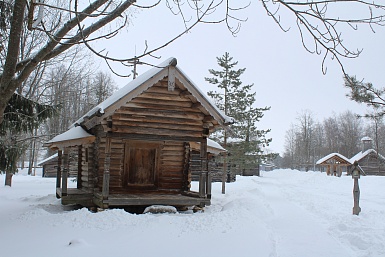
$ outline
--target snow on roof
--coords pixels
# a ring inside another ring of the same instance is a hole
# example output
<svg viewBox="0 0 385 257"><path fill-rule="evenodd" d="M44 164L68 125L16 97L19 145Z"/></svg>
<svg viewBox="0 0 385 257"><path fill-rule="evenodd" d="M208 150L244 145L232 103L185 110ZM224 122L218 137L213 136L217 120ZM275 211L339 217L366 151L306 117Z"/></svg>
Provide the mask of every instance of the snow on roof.
<svg viewBox="0 0 385 257"><path fill-rule="evenodd" d="M166 60L155 67L147 71L130 82L128 84L117 91L104 101L92 109L75 122L71 127L75 126L76 124L80 124L85 118L91 116L97 112L104 113L104 110L110 106L114 103L121 99L138 87L161 71L163 68L168 67L174 58L171 57Z"/></svg>
<svg viewBox="0 0 385 257"><path fill-rule="evenodd" d="M47 158L43 160L38 163L37 162L37 166L41 166L45 163L57 157L58 157L58 153L54 154Z"/></svg>
<svg viewBox="0 0 385 257"><path fill-rule="evenodd" d="M217 149L223 152L224 152L227 150L225 149L218 143L210 139L207 139L207 146L212 148Z"/></svg>
<svg viewBox="0 0 385 257"><path fill-rule="evenodd" d="M320 159L316 162L316 164L320 164L330 159L335 156L337 156L349 163L351 164L352 162L347 158L341 154L337 153L332 153Z"/></svg>
<svg viewBox="0 0 385 257"><path fill-rule="evenodd" d="M359 161L371 153L373 153L377 154L377 151L373 149L369 149L363 152L361 151L359 152L354 156L350 159L351 164L352 163L354 163L354 161ZM377 155L382 159L385 160L385 157L380 154Z"/></svg>
<svg viewBox="0 0 385 257"><path fill-rule="evenodd" d="M123 98L128 94L129 94L139 87L144 83L150 79L158 74L166 68L172 65L176 65L177 61L173 56L139 76L117 91L103 102L96 106L76 121L69 127L73 127L79 124L83 121L85 117L89 117L93 115L98 112L103 113L109 107ZM183 71L179 67L175 67L186 79L192 85L199 95L202 98L221 116L225 123L232 123L236 121L233 118L226 115L214 104L208 96L201 91L197 85L193 83ZM148 88L143 88L143 90L135 93L140 94ZM207 109L206 103L200 103ZM195 97L197 96L193 94Z"/></svg>
<svg viewBox="0 0 385 257"><path fill-rule="evenodd" d="M94 136L87 132L81 127L80 126L76 126L71 128L67 131L63 133L58 135L46 143L49 143L47 144L53 143L67 141L71 140L85 138Z"/></svg>
<svg viewBox="0 0 385 257"><path fill-rule="evenodd" d="M362 138L361 141L372 141L372 139L370 137L366 136Z"/></svg>

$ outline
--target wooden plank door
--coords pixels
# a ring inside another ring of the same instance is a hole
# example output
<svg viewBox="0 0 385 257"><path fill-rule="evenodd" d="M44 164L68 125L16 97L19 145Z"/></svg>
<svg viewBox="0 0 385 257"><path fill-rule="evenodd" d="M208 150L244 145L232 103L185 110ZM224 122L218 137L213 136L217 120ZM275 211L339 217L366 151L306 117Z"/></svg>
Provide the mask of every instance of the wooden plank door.
<svg viewBox="0 0 385 257"><path fill-rule="evenodd" d="M159 159L160 143L153 142L137 141L131 140L126 142L125 147L125 159L123 179L124 187L133 188L149 188L153 189L157 187L158 174L159 166Z"/></svg>

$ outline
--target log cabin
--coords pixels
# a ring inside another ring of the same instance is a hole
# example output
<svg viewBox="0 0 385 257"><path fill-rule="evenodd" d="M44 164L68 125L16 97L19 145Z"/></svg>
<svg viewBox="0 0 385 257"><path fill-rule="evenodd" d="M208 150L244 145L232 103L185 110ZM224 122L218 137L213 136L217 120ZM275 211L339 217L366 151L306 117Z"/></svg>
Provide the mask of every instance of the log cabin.
<svg viewBox="0 0 385 257"><path fill-rule="evenodd" d="M36 166L42 167L42 177L56 177L57 173L58 154L56 153L45 159L36 164L38 165ZM72 165L69 165L68 174L69 177L77 177L77 166L75 161L77 158L77 156L73 155L77 152L73 152L69 157L69 163Z"/></svg>
<svg viewBox="0 0 385 257"><path fill-rule="evenodd" d="M349 159L342 155L338 153L332 153L322 158L315 163L322 167L326 167L326 171L327 175L335 175L340 176L344 171L348 176L353 167L354 162L357 161L359 166L364 172L367 175L385 175L385 157L377 153L377 151L372 148L373 146L372 139L368 137L361 138L362 146L362 150L355 155Z"/></svg>
<svg viewBox="0 0 385 257"><path fill-rule="evenodd" d="M47 142L46 146L58 151L56 194L63 204L77 204L87 207L98 207L102 208L135 206L168 205L179 207L194 206L203 207L210 204L211 194L211 180L208 168L207 139L211 132L234 122L234 119L223 114L177 65L175 57L169 59L136 78L75 122L69 130ZM200 170L198 191L191 191L191 159L192 145L198 141L200 146ZM68 188L67 180L70 163L68 157L72 152L76 152L78 172L76 188Z"/></svg>
<svg viewBox="0 0 385 257"><path fill-rule="evenodd" d="M373 143L371 138L369 137L365 137L361 139L362 145L362 150L355 155L349 160L353 164L357 160L358 164L365 173L367 175L379 175L384 176L385 174L385 157L378 153L377 152L377 151L373 149Z"/></svg>
<svg viewBox="0 0 385 257"><path fill-rule="evenodd" d="M207 143L207 147L208 169L212 182L221 182L223 179L223 175L224 167L222 163L218 161L218 157L222 154L226 152L226 151L221 145L214 141L208 138ZM199 181L201 171L200 154L200 143L190 143L191 150L190 155L190 167L191 171L192 181Z"/></svg>
<svg viewBox="0 0 385 257"><path fill-rule="evenodd" d="M352 164L349 159L344 156L344 155L337 153L332 153L317 161L316 164L321 166L321 171L325 169L326 169L326 174L328 175L332 175L340 177L344 171L346 174L349 168Z"/></svg>

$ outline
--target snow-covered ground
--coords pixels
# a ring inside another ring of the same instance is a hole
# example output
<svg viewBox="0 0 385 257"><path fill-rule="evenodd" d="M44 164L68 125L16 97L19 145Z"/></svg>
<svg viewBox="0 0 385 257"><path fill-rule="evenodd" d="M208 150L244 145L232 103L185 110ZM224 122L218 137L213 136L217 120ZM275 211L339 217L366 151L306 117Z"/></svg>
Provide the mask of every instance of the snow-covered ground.
<svg viewBox="0 0 385 257"><path fill-rule="evenodd" d="M262 173L262 177L237 177L237 182L226 185L226 195L221 195L221 183L214 183L212 204L201 213L193 212L160 214L131 214L119 209L113 209L91 214L87 209L73 210L60 204L54 195L55 179L27 176L22 173L14 176L12 188L0 186L0 248L1 256L23 257L28 256L50 257L105 256L117 257L122 256L168 256L219 256L244 257L248 256L261 257L287 256L300 257L322 256L330 257L385 256L385 177L366 176L360 179L361 196L360 203L362 210L359 216L352 215L353 199L352 193L353 181L350 177L329 177L324 173L283 170ZM0 175L0 182L4 184L4 175Z"/></svg>

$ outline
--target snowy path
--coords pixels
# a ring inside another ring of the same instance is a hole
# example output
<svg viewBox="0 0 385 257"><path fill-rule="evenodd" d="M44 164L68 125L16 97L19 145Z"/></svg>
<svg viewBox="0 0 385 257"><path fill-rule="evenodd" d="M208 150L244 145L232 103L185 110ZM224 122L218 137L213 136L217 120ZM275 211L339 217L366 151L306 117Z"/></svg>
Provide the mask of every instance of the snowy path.
<svg viewBox="0 0 385 257"><path fill-rule="evenodd" d="M213 184L213 194L212 205L205 208L205 213L150 214L136 215L117 209L109 210L97 213L91 213L86 209L72 210L61 205L54 195L55 180L43 178L18 175L14 176L13 188L0 187L0 248L3 256L23 257L27 256L54 257L70 256L77 257L99 256L128 257L134 256L145 257L161 256L174 257L193 257L197 256L212 257L385 257L385 192L384 187L385 177L367 177L360 180L362 213L358 216L352 215L352 179L347 177L329 177L320 173L280 170L275 172L264 173L262 177L237 177L237 182L226 184L226 195L221 194L221 183ZM0 181L4 180L4 176L0 174Z"/></svg>
<svg viewBox="0 0 385 257"><path fill-rule="evenodd" d="M269 225L274 237L274 242L276 251L274 256L286 257L309 256L355 256L354 252L340 244L337 239L332 236L328 232L328 228L322 225L313 214L299 206L295 198L288 198L288 192L291 189L289 185L285 187L275 181L266 179L266 180L255 181L256 185L256 190L263 202L263 206L269 211L269 216L261 217L264 222ZM272 183L267 187L265 183ZM302 197L298 193L296 197Z"/></svg>

